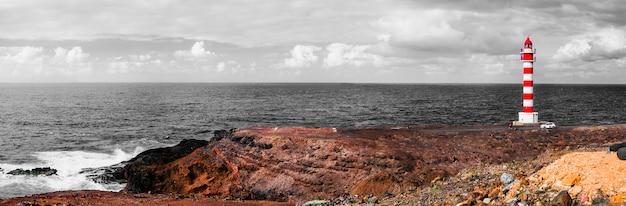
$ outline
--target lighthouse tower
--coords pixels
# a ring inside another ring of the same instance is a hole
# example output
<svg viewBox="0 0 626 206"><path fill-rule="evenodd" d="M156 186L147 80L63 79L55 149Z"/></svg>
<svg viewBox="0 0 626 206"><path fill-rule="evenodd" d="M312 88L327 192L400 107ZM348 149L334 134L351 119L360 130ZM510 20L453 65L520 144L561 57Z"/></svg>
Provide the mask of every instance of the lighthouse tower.
<svg viewBox="0 0 626 206"><path fill-rule="evenodd" d="M532 46L532 42L528 36L524 43L524 47L520 51L521 55L520 60L523 64L523 108L522 112L519 112L519 123L526 123L530 124L534 123L538 123L538 112L534 112L533 107L533 62L535 62L535 58L534 55L536 51Z"/></svg>

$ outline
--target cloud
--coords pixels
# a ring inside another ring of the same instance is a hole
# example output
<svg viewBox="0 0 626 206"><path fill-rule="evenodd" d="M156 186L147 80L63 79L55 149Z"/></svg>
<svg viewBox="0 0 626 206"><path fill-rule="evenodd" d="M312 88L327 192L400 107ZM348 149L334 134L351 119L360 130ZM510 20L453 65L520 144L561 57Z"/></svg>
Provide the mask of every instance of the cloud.
<svg viewBox="0 0 626 206"><path fill-rule="evenodd" d="M0 47L0 72L5 75L9 73L12 79L6 79L9 81L29 81L34 80L55 81L55 77L61 77L65 79L67 77L74 77L89 74L92 70L92 62L88 61L89 54L84 52L81 47L74 47L70 50L60 47L55 48L52 52L42 47L24 46L22 47Z"/></svg>
<svg viewBox="0 0 626 206"><path fill-rule="evenodd" d="M220 72L224 71L226 66L226 63L224 62L219 62L217 65L217 71Z"/></svg>
<svg viewBox="0 0 626 206"><path fill-rule="evenodd" d="M59 59L57 60L63 61L67 63L78 63L82 62L87 58L89 57L89 54L83 52L82 47L74 47L70 50L68 51L67 49L60 47L58 47L54 50L55 54L54 58Z"/></svg>
<svg viewBox="0 0 626 206"><path fill-rule="evenodd" d="M45 65L54 70L56 74L60 74L64 76L68 76L83 75L91 73L92 71L93 62L88 61L90 54L83 52L82 47L78 46L68 50L61 47L57 47L54 51L55 55L49 59L52 59Z"/></svg>
<svg viewBox="0 0 626 206"><path fill-rule="evenodd" d="M205 49L204 47L204 43L203 41L199 41L194 43L190 50L181 50L175 51L174 55L177 57L182 58L189 60L205 60L208 58L215 56L215 53Z"/></svg>
<svg viewBox="0 0 626 206"><path fill-rule="evenodd" d="M107 73L114 74L140 73L145 72L163 72L167 69L163 68L168 64L163 60L150 54L146 54L138 55L130 55L117 57L113 59L109 60L108 66L106 70Z"/></svg>
<svg viewBox="0 0 626 206"><path fill-rule="evenodd" d="M369 45L360 45L356 46L340 43L333 43L326 47L328 54L324 61L323 67L336 67L344 65L348 65L359 66L370 63L378 66L382 64L380 56L371 54L364 51L370 47Z"/></svg>
<svg viewBox="0 0 626 206"><path fill-rule="evenodd" d="M464 39L464 33L452 27L449 22L460 18L460 13L455 11L434 9L432 10L418 10L404 11L385 16L372 23L373 26L379 29L378 39L394 46L405 47L411 47L418 50L427 50L429 51L447 49L458 46Z"/></svg>
<svg viewBox="0 0 626 206"><path fill-rule="evenodd" d="M0 7L0 23L3 29L0 38L18 39L91 40L116 36L142 36L151 39L166 37L211 40L236 44L240 46L253 47L264 45L290 45L303 40L313 40L319 42L327 42L356 39L373 39L368 35L359 35L370 31L370 28L361 26L387 10L382 8L400 8L404 6L371 0L359 1L321 1L311 2L304 0L280 0L270 3L261 3L249 0L238 0L207 2L203 1L194 1L184 2L164 0L150 1L107 1L103 0L81 1L69 1L62 4L38 0L31 1L5 0ZM342 18L346 21L336 21Z"/></svg>
<svg viewBox="0 0 626 206"><path fill-rule="evenodd" d="M622 69L626 66L626 27L617 27L612 26L594 30L590 30L585 33L571 36L568 41L559 47L556 52L552 55L552 59L545 65L546 72L545 77L555 82L562 82L566 78L569 82L582 83L621 83L626 75L626 70Z"/></svg>
<svg viewBox="0 0 626 206"><path fill-rule="evenodd" d="M299 67L309 67L313 64L317 62L319 58L315 53L321 50L321 48L316 46L308 45L296 45L290 52L292 57L284 59L283 65L286 67L298 68Z"/></svg>
<svg viewBox="0 0 626 206"><path fill-rule="evenodd" d="M23 46L25 47L0 47L0 57L3 63L24 64L40 63L42 60L42 56L44 49L42 47Z"/></svg>
<svg viewBox="0 0 626 206"><path fill-rule="evenodd" d="M240 64L235 61L231 60L229 61L223 62L219 62L216 66L217 71L219 72L223 72L227 70L229 70L233 72L236 72L241 69L241 64Z"/></svg>
<svg viewBox="0 0 626 206"><path fill-rule="evenodd" d="M607 27L594 32L590 32L572 37L572 39L564 45L559 48L552 58L555 60L562 62L571 61L594 61L612 59L618 59L625 58L626 54L626 36L625 27L621 29L617 29L613 27Z"/></svg>
<svg viewBox="0 0 626 206"><path fill-rule="evenodd" d="M22 46L24 47L0 47L0 72L1 72L0 76L11 77L21 74L26 73L33 73L38 74L42 72L43 68L43 64L45 56L43 55L44 49L43 47Z"/></svg>

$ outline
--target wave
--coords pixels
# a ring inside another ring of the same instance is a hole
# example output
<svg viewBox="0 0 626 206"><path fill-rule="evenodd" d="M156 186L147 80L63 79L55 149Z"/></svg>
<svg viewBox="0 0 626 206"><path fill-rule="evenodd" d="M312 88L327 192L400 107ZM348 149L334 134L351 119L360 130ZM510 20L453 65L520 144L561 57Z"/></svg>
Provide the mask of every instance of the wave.
<svg viewBox="0 0 626 206"><path fill-rule="evenodd" d="M137 145L132 151L128 152L118 148L109 153L102 153L82 151L51 151L37 152L33 153L34 157L39 160L38 163L18 164L0 164L0 199L21 196L57 191L72 190L90 190L119 191L126 185L118 183L111 183L103 184L97 183L87 177L88 174L82 173L85 169L102 167L117 164L132 158L146 149ZM57 170L57 174L48 176L42 175L12 175L7 173L16 169L24 169L28 170L43 167L49 167Z"/></svg>

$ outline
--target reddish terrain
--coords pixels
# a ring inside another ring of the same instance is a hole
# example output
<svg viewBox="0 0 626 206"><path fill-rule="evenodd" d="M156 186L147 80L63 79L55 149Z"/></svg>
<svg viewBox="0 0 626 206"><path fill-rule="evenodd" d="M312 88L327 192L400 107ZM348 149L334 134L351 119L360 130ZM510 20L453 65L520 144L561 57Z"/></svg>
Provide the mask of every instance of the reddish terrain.
<svg viewBox="0 0 626 206"><path fill-rule="evenodd" d="M153 201L147 204L169 204L193 201L193 197L202 197L200 201L212 201L225 199L238 200L259 200L295 203L318 199L330 199L347 194L368 195L396 194L430 184L432 180L455 175L462 169L482 164L497 164L530 159L549 149L556 149L583 145L591 147L626 140L626 126L595 126L548 130L501 130L488 127L454 128L439 127L389 128L337 130L332 128L273 128L259 127L220 132L206 145L177 160L160 164L139 164L126 168L124 172L128 182L126 189L120 193L94 192L66 192L4 200L1 205L14 205L19 201L42 202L49 198L51 203L76 204L68 199L62 199L60 195L76 197L83 194L102 197L81 199L88 203L99 204L105 202L112 205L116 203L144 204L136 201ZM177 195L150 195L145 193ZM239 203L225 201L226 205Z"/></svg>
<svg viewBox="0 0 626 206"><path fill-rule="evenodd" d="M152 194L129 194L112 192L98 191L67 191L63 192L57 192L38 195L34 195L29 197L15 198L4 200L0 200L0 205L6 206L27 205L105 205L116 206L125 205L148 206L159 205L182 206L200 205L205 206L268 206L295 205L290 203L273 202L265 201L230 201L218 200L210 198L196 197L185 197L174 195Z"/></svg>

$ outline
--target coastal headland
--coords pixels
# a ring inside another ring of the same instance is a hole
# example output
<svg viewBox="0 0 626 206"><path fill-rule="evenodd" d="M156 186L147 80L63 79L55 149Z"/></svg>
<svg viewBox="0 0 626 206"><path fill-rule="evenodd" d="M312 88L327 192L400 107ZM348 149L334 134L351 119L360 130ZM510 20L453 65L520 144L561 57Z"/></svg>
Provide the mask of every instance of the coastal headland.
<svg viewBox="0 0 626 206"><path fill-rule="evenodd" d="M20 203L90 205L188 205L192 204L213 205L283 205L304 204L312 199L329 204L344 204L373 203L406 204L417 203L445 205L463 203L470 205L479 203L534 202L549 203L566 190L570 201L588 202L597 201L620 201L623 195L626 201L626 192L603 185L581 186L587 178L580 168L556 168L552 165L573 152L587 152L589 158L597 156L608 161L607 166L616 170L625 170L626 164L606 152L610 144L626 140L626 125L569 126L550 130L535 128L509 129L500 125L480 126L426 126L343 129L339 128L259 127L215 131L212 137L207 136L208 142L196 142L191 146L174 147L157 152L148 150L110 174L111 181L127 181L126 188L119 192L87 191L66 191L0 200L0 205L16 205ZM515 181L509 182L501 181L503 174L510 174ZM574 179L564 183L564 178Z"/></svg>

